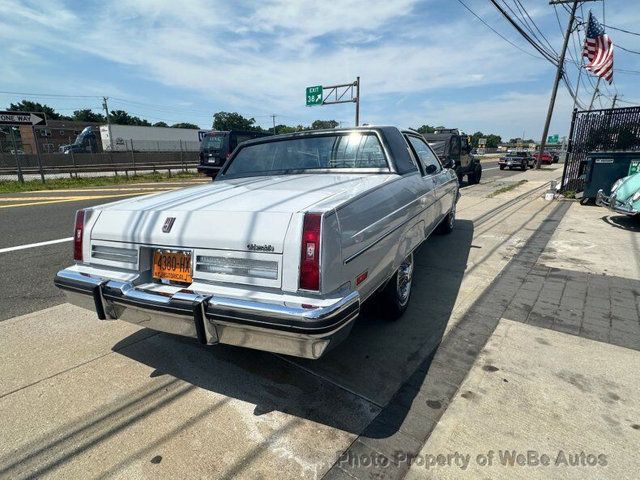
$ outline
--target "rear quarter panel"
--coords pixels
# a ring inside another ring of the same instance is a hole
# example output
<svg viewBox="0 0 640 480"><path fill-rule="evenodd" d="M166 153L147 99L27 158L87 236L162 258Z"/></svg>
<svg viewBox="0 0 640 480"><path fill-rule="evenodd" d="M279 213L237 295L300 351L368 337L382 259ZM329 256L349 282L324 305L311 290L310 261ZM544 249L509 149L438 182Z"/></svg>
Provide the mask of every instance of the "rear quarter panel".
<svg viewBox="0 0 640 480"><path fill-rule="evenodd" d="M410 174L355 199L337 210L337 220L340 231L340 255L333 258L327 263L327 267L341 275L330 276L328 287L337 287L347 282L359 291L363 299L367 297L396 270L403 257L414 249L424 240L426 226L421 212L424 206L420 201L420 193L416 186L416 174ZM356 286L356 278L366 272L368 279Z"/></svg>

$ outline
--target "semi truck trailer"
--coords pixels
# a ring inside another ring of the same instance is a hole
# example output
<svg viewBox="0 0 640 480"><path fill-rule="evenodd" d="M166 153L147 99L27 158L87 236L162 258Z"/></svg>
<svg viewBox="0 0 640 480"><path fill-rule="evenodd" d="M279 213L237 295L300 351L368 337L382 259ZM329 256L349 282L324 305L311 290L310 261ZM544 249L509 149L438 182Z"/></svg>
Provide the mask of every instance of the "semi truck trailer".
<svg viewBox="0 0 640 480"><path fill-rule="evenodd" d="M96 134L90 127L84 128L73 143L59 148L64 153L95 153L99 151L139 151L143 152L152 151L200 151L200 141L206 130L180 128L136 126L128 125L113 125L103 125L99 126L100 138L96 138Z"/></svg>

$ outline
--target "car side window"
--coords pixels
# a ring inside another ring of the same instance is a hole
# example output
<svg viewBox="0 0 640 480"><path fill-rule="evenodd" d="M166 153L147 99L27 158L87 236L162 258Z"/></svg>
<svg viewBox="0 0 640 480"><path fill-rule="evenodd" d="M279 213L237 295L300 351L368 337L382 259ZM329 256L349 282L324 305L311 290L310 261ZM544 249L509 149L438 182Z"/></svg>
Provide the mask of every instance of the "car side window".
<svg viewBox="0 0 640 480"><path fill-rule="evenodd" d="M470 153L470 149L468 141L469 140L465 137L464 137L460 139L462 144L461 146L461 150L462 154L468 154Z"/></svg>
<svg viewBox="0 0 640 480"><path fill-rule="evenodd" d="M408 136L408 139L417 155L423 167L423 171L429 174L434 174L441 171L442 167L438 158L433 152L426 142L415 136Z"/></svg>

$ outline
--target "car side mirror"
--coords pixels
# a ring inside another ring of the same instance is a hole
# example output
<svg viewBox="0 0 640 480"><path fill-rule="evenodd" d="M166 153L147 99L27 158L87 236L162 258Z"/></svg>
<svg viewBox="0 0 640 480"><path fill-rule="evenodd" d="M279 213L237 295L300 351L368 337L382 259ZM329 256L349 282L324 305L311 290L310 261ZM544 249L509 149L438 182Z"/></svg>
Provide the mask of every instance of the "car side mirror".
<svg viewBox="0 0 640 480"><path fill-rule="evenodd" d="M431 175L437 172L437 168L436 165L431 164L427 166L426 170L426 174Z"/></svg>

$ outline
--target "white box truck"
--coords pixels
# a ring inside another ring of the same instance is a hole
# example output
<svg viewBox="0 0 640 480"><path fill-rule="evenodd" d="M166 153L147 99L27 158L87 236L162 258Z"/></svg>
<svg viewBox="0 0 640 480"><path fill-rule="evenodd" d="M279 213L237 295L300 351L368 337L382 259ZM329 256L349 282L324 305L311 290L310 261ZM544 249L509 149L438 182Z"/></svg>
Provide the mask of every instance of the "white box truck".
<svg viewBox="0 0 640 480"><path fill-rule="evenodd" d="M100 133L103 151L199 151L200 141L206 130L189 129L181 128L137 126L112 124L100 126Z"/></svg>

